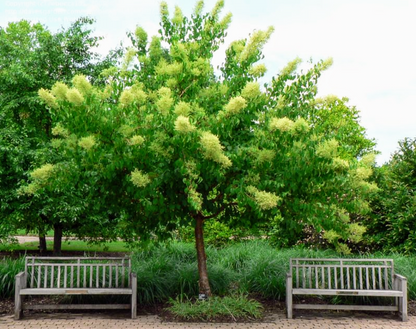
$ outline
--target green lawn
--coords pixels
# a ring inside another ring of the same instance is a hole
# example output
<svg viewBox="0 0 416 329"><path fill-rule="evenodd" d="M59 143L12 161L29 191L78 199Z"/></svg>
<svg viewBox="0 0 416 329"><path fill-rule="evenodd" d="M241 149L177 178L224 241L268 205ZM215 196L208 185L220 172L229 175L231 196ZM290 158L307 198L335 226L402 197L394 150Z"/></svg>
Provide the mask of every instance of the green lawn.
<svg viewBox="0 0 416 329"><path fill-rule="evenodd" d="M72 240L70 241L62 241L62 251L73 251L96 252L100 252L104 251L109 252L128 252L132 250L133 246L129 246L125 243L120 241L104 243L102 244L89 244L83 241ZM0 251L26 250L38 250L38 240L33 242L28 242L20 244L8 244L0 246ZM47 241L47 247L49 251L53 249L53 241Z"/></svg>

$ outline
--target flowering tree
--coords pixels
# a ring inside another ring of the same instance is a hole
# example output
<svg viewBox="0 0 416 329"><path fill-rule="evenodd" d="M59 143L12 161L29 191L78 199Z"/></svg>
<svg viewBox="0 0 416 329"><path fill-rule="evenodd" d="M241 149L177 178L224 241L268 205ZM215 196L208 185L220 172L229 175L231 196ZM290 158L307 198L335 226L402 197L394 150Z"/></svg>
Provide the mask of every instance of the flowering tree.
<svg viewBox="0 0 416 329"><path fill-rule="evenodd" d="M47 148L51 138L52 123L50 113L39 100L38 91L40 87L51 88L57 80L68 82L77 74L84 73L91 81L100 82L99 72L115 64L117 52L103 58L93 51L101 38L92 35L92 31L89 27L94 21L87 18L81 18L71 24L69 28L53 33L39 23L33 24L24 20L10 24L5 28L0 27L0 195L0 238L8 238L17 228L39 233L41 252L46 250L45 232L54 227L60 244L63 227L57 217L62 217L57 210L59 208L72 219L75 212L79 212L79 202L72 206L61 197L58 203L54 203L56 193L53 198L38 195L17 193L21 184L25 182L31 171L46 160L51 161ZM67 196L66 201L75 201L73 191ZM41 171L35 170L32 177L38 177Z"/></svg>
<svg viewBox="0 0 416 329"><path fill-rule="evenodd" d="M231 225L250 226L270 221L313 225L317 230L327 230L332 243L336 243L359 229L359 225L349 223L349 213L366 210L365 193L375 188L365 181L371 173L369 157L360 162L340 151L340 142L311 122L311 113L323 106L315 99L317 78L331 64L331 60L317 63L305 74L295 73L299 60L289 63L263 90L257 81L266 73L266 66L261 63L262 49L274 30L254 31L249 39L234 41L227 49L224 63L216 73L211 63L213 54L224 40L231 16L219 17L224 1L219 1L210 13L202 13L203 2L199 0L191 17L185 18L177 6L171 19L165 2L161 3L161 34L148 40L147 33L139 26L131 37L134 46L127 51L122 68L103 71L109 83L103 88L93 87L83 75L75 76L70 86L58 81L50 90L40 89L39 95L51 112L55 125L52 131L55 137L50 144L55 158L38 169L42 175L32 172L32 179L23 192L31 194L52 193L65 189L78 190L69 177L76 175L88 191L85 197L91 207L91 212L106 212L112 215L112 225L123 228L117 232L129 239L135 234L141 237L157 234L163 236L182 225L194 225L201 294L211 295L207 271L203 230L204 221L218 216Z"/></svg>

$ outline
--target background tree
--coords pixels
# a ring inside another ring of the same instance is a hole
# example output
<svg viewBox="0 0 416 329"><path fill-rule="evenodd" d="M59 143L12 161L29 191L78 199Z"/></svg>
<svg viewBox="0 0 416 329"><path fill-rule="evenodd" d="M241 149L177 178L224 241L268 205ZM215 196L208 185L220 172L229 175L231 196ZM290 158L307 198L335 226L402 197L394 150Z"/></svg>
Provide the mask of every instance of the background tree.
<svg viewBox="0 0 416 329"><path fill-rule="evenodd" d="M399 142L399 149L392 156L389 162L376 170L375 180L380 187L380 192L376 195L372 201L372 208L373 210L366 223L369 234L367 238L376 248L392 250L409 253L414 251L416 247L416 139L407 138Z"/></svg>
<svg viewBox="0 0 416 329"><path fill-rule="evenodd" d="M84 76L75 76L70 86L58 81L50 90L40 89L39 95L51 113L54 124L51 152L55 150L55 161L35 169L48 173L41 177L33 172L31 183L22 191L29 195L54 195L56 191L79 190L65 177L82 177L77 186L86 186L90 193L83 196L93 212L111 212L113 220L109 225L123 229L126 238L157 236L164 237L177 228L185 225L194 227L198 264L200 294L211 295L206 264L203 228L205 220L219 218L230 226L249 227L272 221L290 226L309 225L318 230L325 230L329 239L341 249L346 247L339 241L362 234L361 225L349 221L350 212L359 213L367 211L366 196L376 187L366 182L371 173L371 156L365 156L363 162L341 152L340 142L310 122L309 114L317 110L316 83L319 76L332 62L326 61L315 64L305 74L296 72L297 60L290 63L262 90L258 82L265 72L261 50L274 30L255 31L249 39L235 41L227 48L225 61L216 73L211 63L213 54L224 40L231 16L218 17L224 3L220 0L210 13L202 13L203 2L199 1L190 19L185 17L177 6L171 19L165 2L161 3L161 31L149 41L146 32L139 26L132 35L134 47L128 50L122 68L106 70L103 74L108 77L108 84L102 88L93 87Z"/></svg>
<svg viewBox="0 0 416 329"><path fill-rule="evenodd" d="M54 209L63 203L55 203L55 199L28 197L17 193L18 188L27 178L29 172L39 163L53 160L47 158L48 154L40 151L50 141L52 125L49 111L39 102L38 91L41 87L50 88L58 80L69 82L76 73L83 73L92 81L100 82L99 73L116 62L117 52L112 53L104 59L93 51L101 38L93 36L90 26L94 21L88 18L80 18L68 28L53 34L40 24L33 24L24 20L10 24L5 28L0 28L0 176L1 187L0 196L2 201L0 226L4 231L3 238L18 228L39 232L42 252L46 247L44 236L47 229L54 228L57 234L56 239L61 239L62 228L58 219L52 220L47 208Z"/></svg>

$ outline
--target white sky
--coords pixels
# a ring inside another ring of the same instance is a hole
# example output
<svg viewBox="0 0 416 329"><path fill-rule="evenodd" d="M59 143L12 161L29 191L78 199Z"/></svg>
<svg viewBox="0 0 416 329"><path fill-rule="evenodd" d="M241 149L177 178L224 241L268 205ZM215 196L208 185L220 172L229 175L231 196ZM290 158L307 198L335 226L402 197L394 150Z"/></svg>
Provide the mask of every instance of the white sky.
<svg viewBox="0 0 416 329"><path fill-rule="evenodd" d="M323 74L318 85L320 95L333 94L350 98L349 104L357 107L361 113L361 125L367 129L367 136L376 140L378 150L382 152L376 161L380 164L386 162L398 146L398 141L407 137L416 138L416 46L415 42L416 24L416 0L226 0L222 15L232 11L233 17L226 42L247 37L254 29L265 29L271 25L276 29L264 50L266 67L270 76L278 73L287 62L297 57L302 58L305 62L312 58L314 62L330 57L334 58L334 65ZM88 16L98 20L94 26L97 35L105 36L100 48L103 53L117 46L122 40L127 42L126 32L135 30L136 25L140 25L151 35L156 34L159 27L159 0L0 0L0 27L6 27L9 22L24 19L44 24L53 32L67 26L81 16ZM195 5L195 0L167 0L171 14L176 4L180 6L185 15L190 15ZM205 0L205 10L210 11L217 0Z"/></svg>

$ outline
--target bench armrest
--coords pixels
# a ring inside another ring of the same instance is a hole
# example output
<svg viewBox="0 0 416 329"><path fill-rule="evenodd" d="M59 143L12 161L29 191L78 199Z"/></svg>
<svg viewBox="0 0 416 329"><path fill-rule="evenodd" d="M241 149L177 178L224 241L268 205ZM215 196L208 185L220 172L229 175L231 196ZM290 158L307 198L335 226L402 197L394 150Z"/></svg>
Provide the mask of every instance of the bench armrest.
<svg viewBox="0 0 416 329"><path fill-rule="evenodd" d="M23 272L19 272L15 277L16 286L18 282L19 285L19 288L26 288L26 280L27 276L26 272L22 271Z"/></svg>
<svg viewBox="0 0 416 329"><path fill-rule="evenodd" d="M401 275L395 273L394 276L394 280L404 281L405 279L407 282L407 278Z"/></svg>

